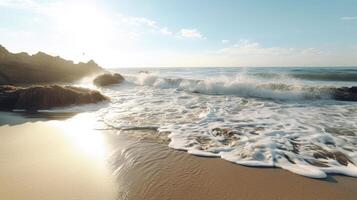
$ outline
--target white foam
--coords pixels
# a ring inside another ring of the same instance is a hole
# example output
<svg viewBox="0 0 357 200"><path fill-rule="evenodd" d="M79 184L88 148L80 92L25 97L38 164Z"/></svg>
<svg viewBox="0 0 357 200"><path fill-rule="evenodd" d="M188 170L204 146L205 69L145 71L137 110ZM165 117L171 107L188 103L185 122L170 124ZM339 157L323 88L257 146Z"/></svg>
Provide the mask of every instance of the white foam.
<svg viewBox="0 0 357 200"><path fill-rule="evenodd" d="M327 99L330 97L327 90L329 87L325 86L321 87L304 85L296 80L290 79L288 83L286 79L279 79L268 82L264 79L260 79L244 74L239 74L232 76L221 76L202 79L193 79L171 78L161 77L156 74L146 74L142 73L136 76L130 76L126 78L131 82L138 85L147 85L163 89L167 89L169 88L197 93L212 95L236 95L243 97L263 98L272 99L289 100L300 99L323 98Z"/></svg>
<svg viewBox="0 0 357 200"><path fill-rule="evenodd" d="M160 127L159 132L170 132L169 137L171 141L168 146L175 149L182 150L195 155L221 158L237 164L252 166L277 167L305 176L316 178L324 178L329 173L338 173L357 177L357 104L353 102L340 102L328 100L308 101L299 101L307 96L315 93L326 86L318 85L303 85L298 82L282 80L261 81L247 76L222 76L204 80L160 77L160 74L142 74L138 76L126 77L129 83L135 83L116 89L115 87L102 91L112 99L109 108L100 110L101 118L103 122L115 128L136 127ZM350 161L343 160L339 162L334 153L339 153ZM297 101L272 101L268 99L293 99ZM201 95L192 92L218 95Z"/></svg>
<svg viewBox="0 0 357 200"><path fill-rule="evenodd" d="M216 115L208 113L206 118L195 124L189 124L161 127L160 131L169 131L171 140L170 147L182 150L186 150L190 153L197 155L208 156L206 155L219 156L224 159L238 164L250 166L279 167L301 175L316 178L323 178L327 176L326 173L337 173L357 177L357 167L352 163L356 163L356 136L349 136L326 133L325 129L322 125L326 124L348 128L353 131L357 130L356 128L357 115L353 114L345 118L345 124L341 118L338 122L334 121L334 117L326 114L335 112L344 113L343 109L337 106L318 108L311 107L301 108L294 106L290 106L285 108L271 107L261 107L259 108L251 107L229 118L235 118L235 123L217 122L217 118L222 118L217 113L224 115L227 113L221 113L216 109ZM346 166L338 162L336 158L320 158L313 155L316 153L333 153L338 151L351 160ZM234 134L228 135L222 140L222 135L218 135L211 130L222 127L234 131ZM310 164L315 162L322 163L327 166L322 167L312 164ZM344 146L350 148L350 151L343 150ZM349 120L356 120L349 125ZM306 116L307 111L311 116ZM293 143L298 144L294 147Z"/></svg>

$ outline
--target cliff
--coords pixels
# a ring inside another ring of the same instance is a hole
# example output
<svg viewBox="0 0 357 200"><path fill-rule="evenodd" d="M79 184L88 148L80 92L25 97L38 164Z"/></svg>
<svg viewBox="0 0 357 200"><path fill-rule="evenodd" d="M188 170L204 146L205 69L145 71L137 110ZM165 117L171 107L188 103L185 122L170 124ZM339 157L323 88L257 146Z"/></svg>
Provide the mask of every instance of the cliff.
<svg viewBox="0 0 357 200"><path fill-rule="evenodd" d="M81 63L75 64L71 61L58 57L54 57L42 52L32 55L32 56L26 53L20 53L14 54L7 51L7 49L0 45L0 85L5 85L32 84L51 83L72 82L80 79L86 76L102 72L105 71L92 60L86 63Z"/></svg>

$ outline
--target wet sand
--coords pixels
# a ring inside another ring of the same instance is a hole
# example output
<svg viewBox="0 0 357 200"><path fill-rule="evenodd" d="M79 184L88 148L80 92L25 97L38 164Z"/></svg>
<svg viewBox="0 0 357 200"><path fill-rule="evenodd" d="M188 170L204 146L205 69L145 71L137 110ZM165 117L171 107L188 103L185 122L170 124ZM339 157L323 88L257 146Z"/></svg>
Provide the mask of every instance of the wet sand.
<svg viewBox="0 0 357 200"><path fill-rule="evenodd" d="M102 200L141 199L230 199L345 199L357 199L357 179L343 176L331 176L325 180L319 180L303 177L280 169L270 168L252 168L240 166L217 158L205 158L190 155L184 152L171 149L167 147L165 136L159 135L154 131L137 131L118 135L112 131L95 131L90 128L90 120L86 118L75 117L65 121L44 121L20 124L12 126L0 126L0 199L15 200L33 200L37 199L56 200L85 200L98 199Z"/></svg>
<svg viewBox="0 0 357 200"><path fill-rule="evenodd" d="M75 131L75 126L72 132L55 124L47 122L37 122L11 126L0 126L0 199L9 200L82 200L116 199L115 186L115 182L111 175L111 171L107 167L106 160L103 149L98 149L100 153L91 152L89 145L95 146L100 144L100 135L92 135L85 137L83 133L79 133ZM83 136L84 141L82 144L79 138Z"/></svg>
<svg viewBox="0 0 357 200"><path fill-rule="evenodd" d="M169 148L164 144L158 144L150 139L145 139L138 142L133 142L127 146L122 146L116 155L111 158L116 161L117 167L115 174L121 187L119 193L123 199L213 199L225 199L229 200L234 199L294 199L298 200L305 199L356 199L357 195L357 178L341 176L331 176L327 179L321 180L303 177L281 169L275 168L258 168L246 167L234 164L218 158L208 158L193 156L181 151L177 151Z"/></svg>

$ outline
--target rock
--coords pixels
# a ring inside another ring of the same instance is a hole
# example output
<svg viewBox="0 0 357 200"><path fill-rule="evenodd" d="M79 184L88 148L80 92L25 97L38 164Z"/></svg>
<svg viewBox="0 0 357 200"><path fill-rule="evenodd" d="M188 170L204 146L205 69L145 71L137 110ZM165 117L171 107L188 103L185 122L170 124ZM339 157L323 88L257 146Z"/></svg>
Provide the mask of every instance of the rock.
<svg viewBox="0 0 357 200"><path fill-rule="evenodd" d="M353 86L354 87L344 87L331 89L331 93L333 98L334 99L342 101L357 101L357 87Z"/></svg>
<svg viewBox="0 0 357 200"><path fill-rule="evenodd" d="M114 74L103 74L96 77L93 81L94 84L98 86L105 86L115 84L121 83L124 79L120 74L116 73Z"/></svg>
<svg viewBox="0 0 357 200"><path fill-rule="evenodd" d="M9 52L4 47L0 45L0 85L32 84L55 83L73 82L90 75L101 73L105 71L92 60L86 63L82 63L74 64L73 61L66 60L57 56L52 56L42 52L32 55L32 56L26 53L20 53L14 54Z"/></svg>
<svg viewBox="0 0 357 200"><path fill-rule="evenodd" d="M150 74L150 72L146 70L140 70L139 73L144 74Z"/></svg>
<svg viewBox="0 0 357 200"><path fill-rule="evenodd" d="M69 86L65 86L51 85L49 86L33 86L25 88L20 87L8 86L0 86L0 110L5 110L22 109L29 110L33 111L41 109L49 109L55 107L61 107L73 105L79 105L92 103L96 103L107 99L107 97L103 96L100 92L88 89L77 87Z"/></svg>
<svg viewBox="0 0 357 200"><path fill-rule="evenodd" d="M1 45L0 46L0 55L5 55L9 54L8 50L4 47Z"/></svg>

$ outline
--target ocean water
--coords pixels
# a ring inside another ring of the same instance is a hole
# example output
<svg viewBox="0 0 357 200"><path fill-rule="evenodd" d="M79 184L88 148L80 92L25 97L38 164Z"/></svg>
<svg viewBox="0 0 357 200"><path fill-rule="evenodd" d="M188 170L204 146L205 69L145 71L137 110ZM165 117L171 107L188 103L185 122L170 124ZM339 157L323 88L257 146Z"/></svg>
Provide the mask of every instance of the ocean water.
<svg viewBox="0 0 357 200"><path fill-rule="evenodd" d="M120 131L141 129L159 130L151 134L169 135L170 140L169 147L180 150L184 150L188 153L200 156L218 157L237 164L249 166L278 167L304 176L316 178L324 178L330 173L336 173L357 177L357 102L349 102L333 100L327 89L346 86L357 86L357 68L302 68L166 68L138 69L117 69L111 70L120 73L127 79L124 83L100 89L103 93L111 98L109 105L97 111L99 121L107 127Z"/></svg>

